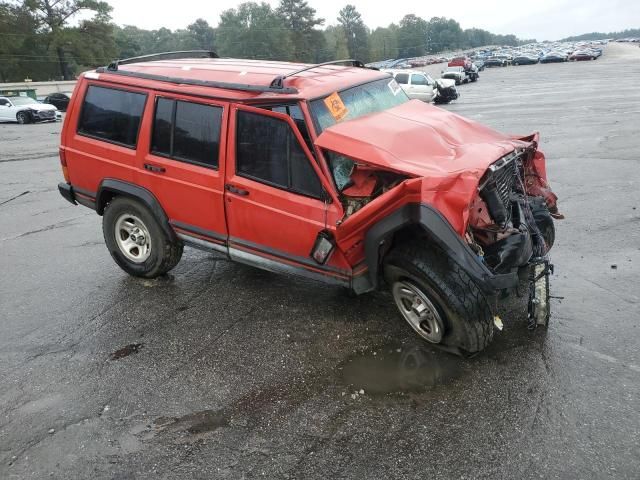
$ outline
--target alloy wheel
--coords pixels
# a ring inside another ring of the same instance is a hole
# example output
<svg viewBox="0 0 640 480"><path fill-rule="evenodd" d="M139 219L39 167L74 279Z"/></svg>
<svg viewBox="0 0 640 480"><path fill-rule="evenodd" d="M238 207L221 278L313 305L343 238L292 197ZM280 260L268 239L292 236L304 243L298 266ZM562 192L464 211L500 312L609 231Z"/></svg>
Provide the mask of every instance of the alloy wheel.
<svg viewBox="0 0 640 480"><path fill-rule="evenodd" d="M419 287L408 281L397 281L392 288L392 292L396 305L405 319L418 335L430 343L440 343L444 334L444 328L441 316L437 308L422 291Z"/></svg>
<svg viewBox="0 0 640 480"><path fill-rule="evenodd" d="M137 216L128 213L120 215L115 223L115 240L121 252L126 258L134 263L142 263L149 258L151 251L151 239L148 228Z"/></svg>

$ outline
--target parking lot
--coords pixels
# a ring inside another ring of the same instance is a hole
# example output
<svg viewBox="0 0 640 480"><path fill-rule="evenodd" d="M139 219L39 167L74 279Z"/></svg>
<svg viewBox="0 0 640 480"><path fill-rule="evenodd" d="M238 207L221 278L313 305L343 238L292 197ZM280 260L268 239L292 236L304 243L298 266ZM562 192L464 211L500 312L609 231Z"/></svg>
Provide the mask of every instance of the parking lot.
<svg viewBox="0 0 640 480"><path fill-rule="evenodd" d="M158 281L130 278L115 265L103 243L100 218L92 210L68 204L58 193L57 184L62 178L57 153L61 123L28 125L0 124L0 379L0 478L299 478L638 478L640 463L640 142L640 47L611 43L598 61L486 69L477 83L459 86L460 100L443 107L505 131L524 135L539 129L551 181L566 219L557 223L557 241L551 256L557 272L552 278L552 318L548 332L526 330L526 298L505 300L500 307L505 326L486 352L465 360L421 344L399 316L390 296L383 292L352 298L339 289L250 268L189 248L176 269Z"/></svg>

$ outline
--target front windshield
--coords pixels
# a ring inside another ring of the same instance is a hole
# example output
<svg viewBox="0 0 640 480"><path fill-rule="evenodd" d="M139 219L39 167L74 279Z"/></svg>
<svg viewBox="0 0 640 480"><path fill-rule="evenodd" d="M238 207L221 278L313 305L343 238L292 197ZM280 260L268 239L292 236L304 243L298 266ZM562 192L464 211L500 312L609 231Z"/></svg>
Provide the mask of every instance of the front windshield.
<svg viewBox="0 0 640 480"><path fill-rule="evenodd" d="M17 106L21 106L28 105L36 103L37 102L29 97L10 97L9 99L12 103L13 105Z"/></svg>
<svg viewBox="0 0 640 480"><path fill-rule="evenodd" d="M351 120L364 115L382 111L409 101L407 96L395 80L389 77L346 89L323 98L310 102L310 110L317 129L318 135L325 129L341 121Z"/></svg>

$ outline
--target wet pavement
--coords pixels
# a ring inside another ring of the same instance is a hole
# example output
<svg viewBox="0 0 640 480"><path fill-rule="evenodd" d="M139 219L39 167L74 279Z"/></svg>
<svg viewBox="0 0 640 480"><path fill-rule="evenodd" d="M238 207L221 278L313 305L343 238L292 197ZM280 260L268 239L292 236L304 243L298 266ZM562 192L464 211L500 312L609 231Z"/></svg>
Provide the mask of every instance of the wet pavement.
<svg viewBox="0 0 640 480"><path fill-rule="evenodd" d="M638 478L640 465L640 138L639 48L613 44L599 61L486 70L478 83L460 87L461 99L447 108L506 131L523 134L539 129L551 180L567 219L557 224L557 241L552 254L557 274L552 278L553 312L549 331L528 332L521 297L500 305L505 326L485 353L464 360L421 344L403 323L385 292L350 299L342 290L249 268L188 248L179 266L166 277L154 281L130 278L116 267L103 244L100 218L86 208L71 206L59 196L56 186L61 177L56 152L60 125L0 125L0 478L118 479L171 478L617 478Z"/></svg>

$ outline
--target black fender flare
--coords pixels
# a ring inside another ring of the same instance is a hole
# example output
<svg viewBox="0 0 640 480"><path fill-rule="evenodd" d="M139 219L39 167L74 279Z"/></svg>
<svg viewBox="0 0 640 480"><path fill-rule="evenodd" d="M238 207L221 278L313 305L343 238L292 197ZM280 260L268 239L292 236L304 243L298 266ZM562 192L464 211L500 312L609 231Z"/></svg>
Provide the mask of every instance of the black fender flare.
<svg viewBox="0 0 640 480"><path fill-rule="evenodd" d="M136 199L145 205L152 213L158 222L160 226L172 241L176 240L177 236L170 224L168 217L156 197L148 190L140 186L122 180L106 178L102 180L98 189L95 202L96 211L99 215L103 215L108 199L113 194L127 196Z"/></svg>
<svg viewBox="0 0 640 480"><path fill-rule="evenodd" d="M365 237L365 261L368 267L370 290L377 288L379 283L381 262L380 251L385 241L389 241L398 230L410 225L417 225L457 263L465 270L486 294L492 294L499 290L516 286L519 278L515 272L504 274L494 274L489 269L453 228L443 215L431 205L413 203L405 205L379 221L370 228Z"/></svg>

